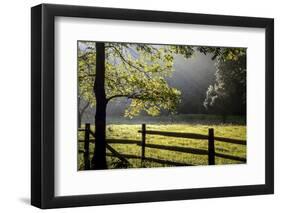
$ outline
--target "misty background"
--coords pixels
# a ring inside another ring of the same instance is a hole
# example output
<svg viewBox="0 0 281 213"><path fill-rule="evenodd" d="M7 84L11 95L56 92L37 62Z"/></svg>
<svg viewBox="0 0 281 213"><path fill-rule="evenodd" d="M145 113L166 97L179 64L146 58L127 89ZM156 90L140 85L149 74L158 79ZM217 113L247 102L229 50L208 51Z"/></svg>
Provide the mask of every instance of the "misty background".
<svg viewBox="0 0 281 213"><path fill-rule="evenodd" d="M177 108L177 114L181 115L185 114L187 116L192 117L193 114L206 114L208 113L203 104L206 97L206 92L209 86L215 83L215 74L216 68L215 66L216 60L212 60L212 54L204 54L196 50L194 55L191 58L187 59L180 55L175 55L174 68L175 70L171 77L167 78L167 81L170 86L176 88L181 91L181 102ZM173 120L173 117L178 115L171 115L163 110L159 116L153 117L149 116L145 113L141 113L140 115L133 118L124 118L124 112L130 101L125 98L118 98L116 101L110 102L107 107L107 123L117 123L121 121L119 120L130 122L152 121L159 122L160 120L165 122ZM88 107L82 117L82 123L94 123L95 109ZM81 103L82 107L86 103ZM157 118L161 117L161 119Z"/></svg>

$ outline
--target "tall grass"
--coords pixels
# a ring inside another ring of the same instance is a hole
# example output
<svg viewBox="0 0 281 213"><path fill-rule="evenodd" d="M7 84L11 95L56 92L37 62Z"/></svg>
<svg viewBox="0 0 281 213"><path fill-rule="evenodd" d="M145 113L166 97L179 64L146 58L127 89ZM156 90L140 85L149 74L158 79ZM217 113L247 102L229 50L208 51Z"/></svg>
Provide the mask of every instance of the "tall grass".
<svg viewBox="0 0 281 213"><path fill-rule="evenodd" d="M134 143L131 144L110 144L113 148L128 159L130 165L123 165L118 158L111 156L109 151L107 151L107 162L109 168L116 168L125 167L136 168L145 167L149 168L156 167L165 167L177 165L208 165L208 156L195 154L158 149L146 148L145 155L146 153L147 160L141 161L140 157L141 155L141 147ZM246 140L246 125L233 125L229 124L225 125L221 124L212 125L192 124L147 124L147 130L152 130L172 132L195 133L207 135L208 133L208 128L214 128L215 136L242 140ZM204 150L208 150L208 145L207 140L200 140L180 138L167 137L155 135L147 135L146 144L156 144L164 146L183 147ZM141 141L141 134L137 131L142 129L140 124L109 124L107 127L107 139L111 139L134 140ZM238 157L246 158L246 146L242 145L238 145L220 142L215 142L215 152ZM215 157L216 164L236 164L243 163L240 161L232 160L219 157ZM83 162L83 155L80 151L78 158L79 170L83 170L84 163ZM91 158L94 148L94 144L91 142L90 146ZM79 132L79 139L84 139L84 132ZM79 142L79 149L83 151L83 143ZM92 125L92 130L95 130Z"/></svg>

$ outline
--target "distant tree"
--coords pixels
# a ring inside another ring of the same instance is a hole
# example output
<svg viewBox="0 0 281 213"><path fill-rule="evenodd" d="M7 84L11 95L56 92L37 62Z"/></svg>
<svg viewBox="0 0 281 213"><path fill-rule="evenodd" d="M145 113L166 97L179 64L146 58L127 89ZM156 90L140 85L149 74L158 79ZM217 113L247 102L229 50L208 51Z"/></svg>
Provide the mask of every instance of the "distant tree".
<svg viewBox="0 0 281 213"><path fill-rule="evenodd" d="M121 98L132 100L125 111L125 116L132 117L138 115L142 110L150 115L154 116L159 114L162 109L168 110L173 112L180 101L180 91L169 86L166 80L173 73L173 63L175 54L180 54L188 58L192 55L194 50L190 47L163 45L162 46L143 44L136 44L89 42L79 42L85 48L78 51L78 70L80 93L86 101L96 108L95 121L95 148L92 163L94 169L103 169L107 168L105 155L106 121L106 107L109 102Z"/></svg>
<svg viewBox="0 0 281 213"><path fill-rule="evenodd" d="M95 74L95 70L96 60L95 62L96 53L92 51L85 51L80 48L78 48L78 127L81 127L82 119L83 116L87 108L92 107L94 107L95 103L95 98L93 92L93 82ZM85 45L91 45L91 43L89 42L84 42Z"/></svg>
<svg viewBox="0 0 281 213"><path fill-rule="evenodd" d="M83 98L80 96L78 96L78 128L81 128L83 116L86 110L86 109L90 107L90 103L88 102L84 102Z"/></svg>
<svg viewBox="0 0 281 213"><path fill-rule="evenodd" d="M210 85L206 93L206 97L204 103L205 108L212 112L219 113L225 116L228 114L245 115L246 111L246 49L240 48L220 48L220 52L218 54L214 54L217 58L215 77L216 77L214 85Z"/></svg>

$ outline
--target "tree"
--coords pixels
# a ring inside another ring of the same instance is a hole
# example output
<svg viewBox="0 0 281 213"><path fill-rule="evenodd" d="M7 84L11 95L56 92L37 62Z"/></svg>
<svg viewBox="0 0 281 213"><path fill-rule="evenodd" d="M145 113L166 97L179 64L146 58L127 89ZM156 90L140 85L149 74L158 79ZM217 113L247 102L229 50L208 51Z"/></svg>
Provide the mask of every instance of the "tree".
<svg viewBox="0 0 281 213"><path fill-rule="evenodd" d="M93 169L103 169L107 168L105 155L106 121L106 107L109 102L121 98L126 98L130 100L130 104L125 111L125 116L132 117L138 115L142 110L150 115L154 116L159 114L162 109L168 110L173 112L180 101L180 91L169 86L166 80L173 73L173 64L174 54L182 54L187 58L191 56L193 52L192 47L172 46L162 46L143 44L104 43L100 42L95 43L91 42L86 42L81 44L85 49L78 51L79 77L79 86L82 86L81 94L96 108L95 121L95 146L94 155L92 161ZM83 94L82 90L86 90Z"/></svg>
<svg viewBox="0 0 281 213"><path fill-rule="evenodd" d="M246 49L238 48L228 54L224 55L222 54L218 57L216 65L216 71L215 75L216 77L214 85L210 85L206 93L206 97L204 102L204 106L211 112L218 112L224 115L230 114L239 115L245 115L246 111Z"/></svg>

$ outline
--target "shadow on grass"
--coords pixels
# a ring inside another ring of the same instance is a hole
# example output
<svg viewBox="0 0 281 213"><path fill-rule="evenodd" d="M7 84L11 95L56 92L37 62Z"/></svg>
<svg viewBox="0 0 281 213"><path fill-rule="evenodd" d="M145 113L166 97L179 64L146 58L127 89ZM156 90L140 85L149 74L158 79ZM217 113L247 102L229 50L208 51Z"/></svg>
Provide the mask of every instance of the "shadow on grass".
<svg viewBox="0 0 281 213"><path fill-rule="evenodd" d="M208 151L206 150L201 149L197 149L186 147L170 146L155 144L150 144L149 143L145 144L146 149L147 148L150 148L166 150L180 152L193 154L206 155L208 154ZM136 140L126 140L112 139L108 139L107 142L111 144L128 144L137 145L141 146L141 142L140 142Z"/></svg>
<svg viewBox="0 0 281 213"><path fill-rule="evenodd" d="M108 144L119 144L136 145L141 146L141 142L137 140L112 139L107 139L107 148L112 153L107 153L107 156L112 156L116 157L120 159L122 163L122 168L123 168L129 165L127 158L136 159L140 159L141 161L141 157L139 156L120 153L118 152L110 146ZM164 150L179 152L192 154L203 155L208 155L208 151L206 150L200 149L196 149L188 147L169 146L156 144L149 144L149 143L145 145L146 148L150 148ZM145 158L146 161L175 166L193 166L195 165L171 161L148 157ZM216 158L217 157L238 161L245 163L246 162L246 158L219 153L215 153ZM243 143L245 141L233 140L235 139L230 139L229 143L236 142L241 142ZM84 150L79 150L79 153L84 153ZM94 142L94 140L90 140L90 142ZM226 138L219 138L222 139L228 139Z"/></svg>
<svg viewBox="0 0 281 213"><path fill-rule="evenodd" d="M188 164L166 160L156 159L158 158L145 157L145 161L153 162L156 163L169 165L176 166L193 166L192 164ZM137 159L141 160L141 157L139 156L126 154L122 154L123 157L130 159ZM107 153L107 156L115 157L114 156L112 153Z"/></svg>
<svg viewBox="0 0 281 213"><path fill-rule="evenodd" d="M215 156L218 157L225 158L226 159L240 161L244 163L246 163L246 158L239 157L237 156L233 156L225 154L219 153L215 153Z"/></svg>

